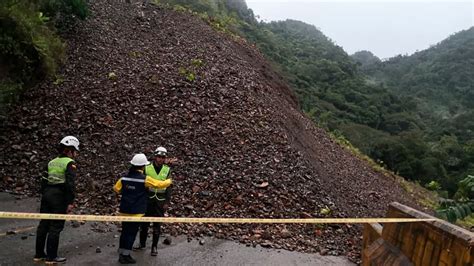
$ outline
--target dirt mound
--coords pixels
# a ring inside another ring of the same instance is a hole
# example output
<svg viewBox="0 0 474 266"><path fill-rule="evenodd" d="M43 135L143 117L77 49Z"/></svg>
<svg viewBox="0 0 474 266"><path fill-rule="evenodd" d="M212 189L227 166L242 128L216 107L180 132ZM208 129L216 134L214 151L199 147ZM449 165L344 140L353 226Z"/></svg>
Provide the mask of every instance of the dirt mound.
<svg viewBox="0 0 474 266"><path fill-rule="evenodd" d="M117 201L111 187L119 175L127 169L127 162L135 152L150 152L158 145L164 145L180 162L174 169L175 187L170 212L171 216L202 217L272 217L276 218L309 217L354 217L383 216L389 201L399 201L412 206L414 201L393 181L376 172L333 142L326 133L299 112L294 96L286 84L255 49L241 40L216 32L199 18L149 5L119 3L102 0L91 2L92 16L67 36L68 59L57 80L47 81L26 93L11 114L1 134L0 149L1 189L24 195L36 195L36 180L47 163L55 154L55 144L66 134L76 135L82 143L79 163L77 212L108 214L116 212ZM360 227L347 225L312 226L252 225L169 225L164 230L173 234L187 234L192 237L206 235L237 240L248 244L335 255L344 254L355 260L359 259ZM329 215L320 213L323 208L332 210Z"/></svg>

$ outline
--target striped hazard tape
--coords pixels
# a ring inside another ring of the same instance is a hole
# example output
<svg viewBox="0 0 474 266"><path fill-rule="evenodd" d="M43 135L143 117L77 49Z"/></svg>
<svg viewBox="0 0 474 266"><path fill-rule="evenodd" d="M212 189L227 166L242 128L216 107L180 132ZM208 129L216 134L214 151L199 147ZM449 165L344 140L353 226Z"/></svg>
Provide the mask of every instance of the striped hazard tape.
<svg viewBox="0 0 474 266"><path fill-rule="evenodd" d="M123 222L149 222L172 223L232 223L239 224L248 223L271 224L322 224L337 223L354 224L377 223L397 223L420 222L436 221L437 219L400 218L292 218L284 219L262 218L199 218L177 217L146 217L122 216L81 215L61 214L35 213L10 212L0 212L0 218L7 219L22 219L37 220L41 219L56 220L81 221Z"/></svg>

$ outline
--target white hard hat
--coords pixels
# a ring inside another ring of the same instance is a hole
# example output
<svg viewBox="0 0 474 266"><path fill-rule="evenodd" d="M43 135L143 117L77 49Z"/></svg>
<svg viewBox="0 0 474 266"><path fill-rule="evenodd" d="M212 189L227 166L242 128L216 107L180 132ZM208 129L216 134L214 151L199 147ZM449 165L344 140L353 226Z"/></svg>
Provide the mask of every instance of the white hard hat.
<svg viewBox="0 0 474 266"><path fill-rule="evenodd" d="M65 136L60 142L60 144L62 144L66 146L73 147L78 151L79 151L79 141L76 137L72 136Z"/></svg>
<svg viewBox="0 0 474 266"><path fill-rule="evenodd" d="M154 151L154 155L157 156L166 156L167 154L167 149L161 146L159 147Z"/></svg>
<svg viewBox="0 0 474 266"><path fill-rule="evenodd" d="M141 153L134 155L134 156L130 162L132 165L137 166L144 166L149 164L150 163L147 159L145 155L142 153Z"/></svg>

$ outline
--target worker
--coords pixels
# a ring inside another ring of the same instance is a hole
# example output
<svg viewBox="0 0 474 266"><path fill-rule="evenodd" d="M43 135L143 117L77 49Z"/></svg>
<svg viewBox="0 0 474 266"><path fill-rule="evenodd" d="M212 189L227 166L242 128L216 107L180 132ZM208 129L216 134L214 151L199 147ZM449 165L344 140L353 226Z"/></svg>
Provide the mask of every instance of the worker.
<svg viewBox="0 0 474 266"><path fill-rule="evenodd" d="M73 136L66 136L59 142L59 156L49 162L47 166L47 175L43 176L41 180L41 198L40 213L46 213L64 214L72 212L75 195L75 183L77 166L74 160L78 155L79 149L79 140ZM66 262L66 258L58 256L58 250L60 234L64 227L65 220L41 220L37 229L36 240L36 252L34 258L34 262L44 261L48 265Z"/></svg>
<svg viewBox="0 0 474 266"><path fill-rule="evenodd" d="M160 146L153 152L153 163L145 167L145 174L157 180L164 181L170 179L170 168L167 163L176 161L176 158L168 158L166 148ZM171 185L165 189L149 189L147 209L145 216L150 217L163 217L170 201L171 189ZM140 224L140 236L139 243L134 248L134 250L144 250L146 247L146 243L150 222L145 222ZM152 237L151 256L157 256L157 249L161 228L161 223L155 223L152 223L153 229Z"/></svg>
<svg viewBox="0 0 474 266"><path fill-rule="evenodd" d="M120 202L120 215L141 217L145 215L147 204L147 188L160 189L166 189L171 183L171 179L160 181L149 176L145 176L143 172L146 165L149 165L149 162L144 154L140 153L134 156L130 162L131 166L127 174L119 179L114 186L114 191L122 195ZM139 226L139 222L122 222L122 228L119 246L119 263L124 264L133 264L137 262L131 256L131 251Z"/></svg>

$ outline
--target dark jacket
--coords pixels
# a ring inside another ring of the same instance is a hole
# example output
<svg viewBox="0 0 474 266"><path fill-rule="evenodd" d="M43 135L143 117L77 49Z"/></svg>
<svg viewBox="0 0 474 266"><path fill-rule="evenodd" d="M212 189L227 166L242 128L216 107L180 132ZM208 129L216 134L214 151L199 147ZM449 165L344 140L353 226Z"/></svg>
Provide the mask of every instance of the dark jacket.
<svg viewBox="0 0 474 266"><path fill-rule="evenodd" d="M120 212L128 214L143 214L146 212L147 202L147 190L145 187L145 183L146 177L141 171L131 168L127 175L120 178L121 179L117 182L121 182L121 192L122 196L120 204Z"/></svg>

